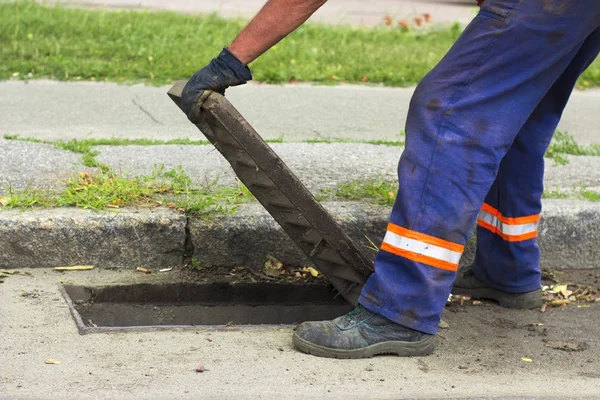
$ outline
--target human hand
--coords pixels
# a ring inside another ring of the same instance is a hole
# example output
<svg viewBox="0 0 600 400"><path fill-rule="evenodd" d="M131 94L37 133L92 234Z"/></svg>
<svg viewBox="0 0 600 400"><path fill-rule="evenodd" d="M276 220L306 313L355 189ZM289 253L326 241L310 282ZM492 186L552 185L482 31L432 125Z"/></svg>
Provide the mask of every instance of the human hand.
<svg viewBox="0 0 600 400"><path fill-rule="evenodd" d="M252 75L250 69L239 60L225 47L218 57L214 58L209 64L194 74L189 80L182 91L181 100L182 108L189 120L193 122L197 121L202 101L202 96L206 90L209 90L224 94L226 88L243 84L252 79Z"/></svg>

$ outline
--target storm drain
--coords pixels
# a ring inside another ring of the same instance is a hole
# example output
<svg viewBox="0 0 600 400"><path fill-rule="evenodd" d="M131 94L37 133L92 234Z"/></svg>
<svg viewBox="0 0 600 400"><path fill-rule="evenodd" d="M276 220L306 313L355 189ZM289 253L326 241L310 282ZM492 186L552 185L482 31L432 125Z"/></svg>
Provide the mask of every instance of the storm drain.
<svg viewBox="0 0 600 400"><path fill-rule="evenodd" d="M270 283L237 284L219 283L201 284L185 283L147 284L104 286L93 287L87 286L63 285L62 291L77 326L81 334L106 331L180 329L212 326L218 328L233 326L264 325L285 325L298 323L309 320L322 320L331 319L344 314L351 310L352 306L340 297L334 297L334 292L331 287L319 284L297 285Z"/></svg>

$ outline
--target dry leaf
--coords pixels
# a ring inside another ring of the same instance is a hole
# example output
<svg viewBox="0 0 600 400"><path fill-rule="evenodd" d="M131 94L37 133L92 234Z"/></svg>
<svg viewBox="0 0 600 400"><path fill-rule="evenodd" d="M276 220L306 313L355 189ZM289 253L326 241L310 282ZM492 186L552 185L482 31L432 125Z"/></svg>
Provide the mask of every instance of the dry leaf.
<svg viewBox="0 0 600 400"><path fill-rule="evenodd" d="M142 272L147 274L151 272L146 268L141 267L137 267L136 270L137 271Z"/></svg>
<svg viewBox="0 0 600 400"><path fill-rule="evenodd" d="M565 289L566 290L561 290L560 293L564 298L568 298L572 295L573 291Z"/></svg>
<svg viewBox="0 0 600 400"><path fill-rule="evenodd" d="M566 292L567 288L567 285L565 284L563 285L555 285L551 286L552 291L553 291L557 293L561 293L564 289Z"/></svg>
<svg viewBox="0 0 600 400"><path fill-rule="evenodd" d="M403 28L403 29L408 30L408 29L410 25L410 23L406 20L402 20L397 23Z"/></svg>
<svg viewBox="0 0 600 400"><path fill-rule="evenodd" d="M392 24L393 20L391 16L390 15L386 15L384 18L384 23L386 26L390 26Z"/></svg>
<svg viewBox="0 0 600 400"><path fill-rule="evenodd" d="M51 364L56 365L60 364L60 361L53 359L46 359L45 362L45 364Z"/></svg>
<svg viewBox="0 0 600 400"><path fill-rule="evenodd" d="M0 205L2 206L6 206L8 205L10 201L8 197L3 197L5 196L1 197L0 198Z"/></svg>
<svg viewBox="0 0 600 400"><path fill-rule="evenodd" d="M417 26L421 26L423 21L423 17L419 16L416 16L414 19L414 21Z"/></svg>
<svg viewBox="0 0 600 400"><path fill-rule="evenodd" d="M264 265L264 271L267 276L275 277L279 277L281 275L282 271L283 263L274 257L270 255L267 255L265 264Z"/></svg>
<svg viewBox="0 0 600 400"><path fill-rule="evenodd" d="M54 267L53 270L58 271L75 271L90 270L94 268L94 266L92 265L79 265L77 266L70 266L58 267Z"/></svg>
<svg viewBox="0 0 600 400"><path fill-rule="evenodd" d="M426 23L427 23L431 22L431 14L427 13L424 13L423 16Z"/></svg>
<svg viewBox="0 0 600 400"><path fill-rule="evenodd" d="M314 277L316 277L320 274L319 273L315 268L311 267L303 267L301 270L302 272L309 273Z"/></svg>

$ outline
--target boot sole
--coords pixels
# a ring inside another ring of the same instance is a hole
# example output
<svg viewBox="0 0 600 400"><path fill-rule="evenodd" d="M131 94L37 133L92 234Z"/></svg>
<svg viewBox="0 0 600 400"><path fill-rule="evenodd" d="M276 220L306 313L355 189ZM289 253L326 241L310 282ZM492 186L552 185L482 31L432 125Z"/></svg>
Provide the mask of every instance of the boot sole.
<svg viewBox="0 0 600 400"><path fill-rule="evenodd" d="M484 299L496 301L501 306L513 309L532 309L541 307L544 302L542 290L538 290L531 292L519 294L513 294L502 292L492 288L485 288L469 289L454 287L452 290L452 294L463 295L469 295L475 299Z"/></svg>
<svg viewBox="0 0 600 400"><path fill-rule="evenodd" d="M434 335L429 336L422 340L417 342L388 341L371 345L363 348L350 350L329 348L312 343L300 337L294 333L293 338L293 342L296 348L305 353L320 357L343 359L353 359L370 358L377 355L397 355L402 357L425 356L431 354L435 349L438 341Z"/></svg>

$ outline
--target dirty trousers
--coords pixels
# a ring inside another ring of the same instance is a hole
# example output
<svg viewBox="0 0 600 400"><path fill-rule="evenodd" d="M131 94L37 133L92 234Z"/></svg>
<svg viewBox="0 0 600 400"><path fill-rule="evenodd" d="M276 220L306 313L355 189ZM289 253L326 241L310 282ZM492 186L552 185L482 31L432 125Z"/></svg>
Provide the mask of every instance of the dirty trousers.
<svg viewBox="0 0 600 400"><path fill-rule="evenodd" d="M359 302L367 308L405 326L431 334L436 333L442 310L448 298L469 233L477 221L477 248L473 269L476 277L493 288L512 293L528 292L540 288L539 249L536 240L543 188L544 155L578 77L597 56L600 48L600 0L486 0L478 13L443 59L418 85L411 101L406 124L406 146L398 166L399 190L390 218L386 234L375 261L375 270L364 287Z"/></svg>

